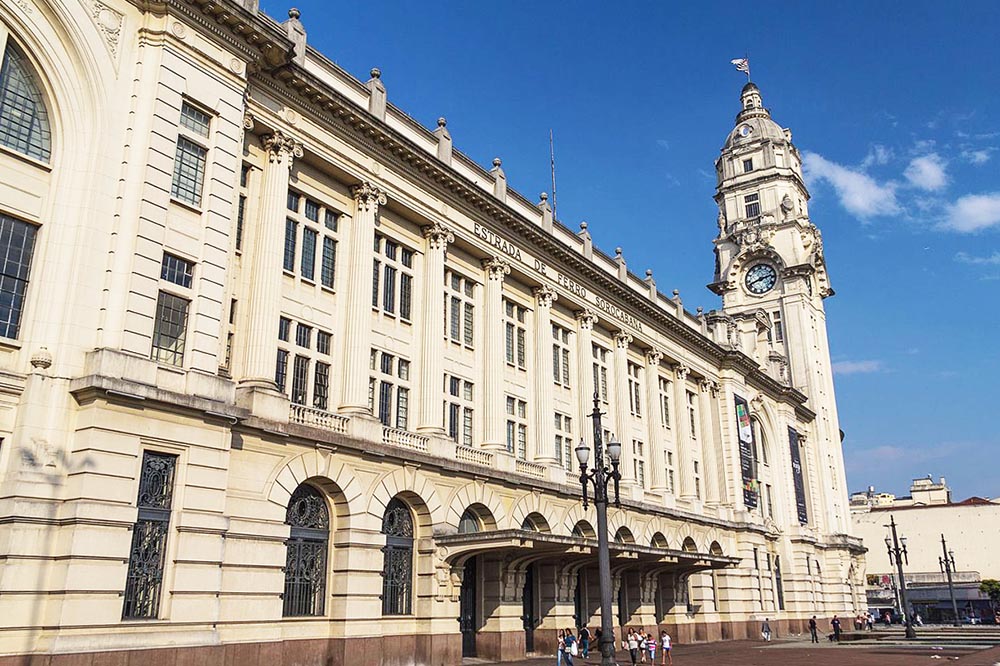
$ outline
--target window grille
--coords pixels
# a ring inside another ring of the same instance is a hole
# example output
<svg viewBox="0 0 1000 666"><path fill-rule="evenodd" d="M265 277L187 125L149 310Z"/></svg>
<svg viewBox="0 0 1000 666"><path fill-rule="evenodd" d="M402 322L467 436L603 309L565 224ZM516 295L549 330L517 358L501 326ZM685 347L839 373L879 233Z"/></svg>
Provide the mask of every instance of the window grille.
<svg viewBox="0 0 1000 666"><path fill-rule="evenodd" d="M137 500L138 518L133 529L122 615L122 619L152 619L158 616L162 589L163 575L176 461L176 456L145 451L142 458Z"/></svg>
<svg viewBox="0 0 1000 666"><path fill-rule="evenodd" d="M408 507L399 498L393 498L389 503L384 513L381 532L386 536L386 544L383 550L384 557L382 601L382 610L384 615L409 615L412 609L413 539L414 534L412 516Z"/></svg>
<svg viewBox="0 0 1000 666"><path fill-rule="evenodd" d="M18 338L26 289L27 289L37 229L35 226L0 214L0 336L13 339Z"/></svg>
<svg viewBox="0 0 1000 666"><path fill-rule="evenodd" d="M193 273L193 264L190 262L170 254L164 253L161 265L161 279L186 288L190 288L192 283Z"/></svg>
<svg viewBox="0 0 1000 666"><path fill-rule="evenodd" d="M174 198L194 206L201 206L202 190L207 158L207 149L182 136L178 136L177 142L171 190L171 194Z"/></svg>
<svg viewBox="0 0 1000 666"><path fill-rule="evenodd" d="M151 354L153 360L181 367L183 363L189 302L188 300L160 290L158 296Z"/></svg>
<svg viewBox="0 0 1000 666"><path fill-rule="evenodd" d="M325 609L325 594L327 570L328 537L330 524L327 504L322 495L312 486L302 484L293 493L288 504L285 521L290 527L290 536L286 544L286 563L284 571L283 616L323 616Z"/></svg>
<svg viewBox="0 0 1000 666"><path fill-rule="evenodd" d="M747 218L757 218L760 214L760 210L759 195L755 193L744 196L744 200L746 215Z"/></svg>
<svg viewBox="0 0 1000 666"><path fill-rule="evenodd" d="M526 370L526 308L509 301L505 301L505 351L507 364L522 370Z"/></svg>
<svg viewBox="0 0 1000 666"><path fill-rule="evenodd" d="M12 41L8 40L0 72L0 145L38 160L48 162L50 158L51 140L49 120L39 84L25 55Z"/></svg>
<svg viewBox="0 0 1000 666"><path fill-rule="evenodd" d="M399 318L405 321L411 320L413 283L412 269L414 252L395 241L377 234L374 243L374 250L377 255L373 262L372 306L381 309L384 313L395 316L398 312Z"/></svg>

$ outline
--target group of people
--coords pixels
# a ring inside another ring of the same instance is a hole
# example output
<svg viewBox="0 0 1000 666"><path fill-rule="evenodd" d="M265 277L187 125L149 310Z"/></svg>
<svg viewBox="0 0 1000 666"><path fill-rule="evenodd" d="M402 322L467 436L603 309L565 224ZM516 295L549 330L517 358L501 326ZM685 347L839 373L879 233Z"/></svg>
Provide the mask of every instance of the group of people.
<svg viewBox="0 0 1000 666"><path fill-rule="evenodd" d="M672 666L671 650L672 646L672 639L666 631L661 631L658 640L653 634L644 632L642 627L626 629L622 642L622 648L628 650L632 665L643 664L655 664L657 649L661 655L660 666ZM592 635L588 627L582 627L578 633L569 628L558 631L557 666L574 666L573 657L581 656L585 659L589 658ZM593 637L599 644L602 630L598 629Z"/></svg>
<svg viewBox="0 0 1000 666"><path fill-rule="evenodd" d="M874 629L875 619L874 615L866 610L864 613L859 613L854 620L855 629L859 631L864 630L872 631Z"/></svg>

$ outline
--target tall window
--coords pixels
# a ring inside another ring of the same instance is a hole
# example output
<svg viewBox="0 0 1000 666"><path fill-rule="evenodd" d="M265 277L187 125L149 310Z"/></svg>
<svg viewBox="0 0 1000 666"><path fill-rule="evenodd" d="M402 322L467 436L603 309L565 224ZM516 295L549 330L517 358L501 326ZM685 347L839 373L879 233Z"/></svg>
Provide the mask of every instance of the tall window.
<svg viewBox="0 0 1000 666"><path fill-rule="evenodd" d="M19 334L25 294L27 288L37 229L34 225L0 214L0 292L0 336L7 338L16 339Z"/></svg>
<svg viewBox="0 0 1000 666"><path fill-rule="evenodd" d="M607 362L608 350L595 344L592 348L594 389L604 403L608 403L608 379Z"/></svg>
<svg viewBox="0 0 1000 666"><path fill-rule="evenodd" d="M743 159L743 167L744 173L752 172L753 168L753 158Z"/></svg>
<svg viewBox="0 0 1000 666"><path fill-rule="evenodd" d="M558 325L552 324L553 345L552 349L553 363L553 379L555 383L566 388L570 388L570 349L569 344L570 336L570 332L566 329Z"/></svg>
<svg viewBox="0 0 1000 666"><path fill-rule="evenodd" d="M279 318L278 335L278 345L275 378L279 391L288 394L292 403L309 406L312 395L311 403L313 407L324 410L328 408L331 366L329 360L332 337L330 333L301 322L294 322L283 315ZM290 393L288 378L291 372Z"/></svg>
<svg viewBox="0 0 1000 666"><path fill-rule="evenodd" d="M526 402L513 396L506 396L506 403L507 418L506 425L506 441L507 451L515 454L520 459L525 460L527 456L526 439L527 441Z"/></svg>
<svg viewBox="0 0 1000 666"><path fill-rule="evenodd" d="M630 412L633 416L641 418L642 413L641 402L641 372L640 367L636 364L628 362L627 366L629 402L630 404Z"/></svg>
<svg viewBox="0 0 1000 666"><path fill-rule="evenodd" d="M371 349L370 366L373 372L369 384L369 406L383 425L405 430L408 423L410 361L382 351Z"/></svg>
<svg viewBox="0 0 1000 666"><path fill-rule="evenodd" d="M193 206L201 205L208 150L204 145L209 136L211 119L209 114L187 102L182 102L171 190L171 197Z"/></svg>
<svg viewBox="0 0 1000 666"><path fill-rule="evenodd" d="M40 86L26 56L12 41L8 40L0 69L0 145L44 162L49 162L51 139L49 121Z"/></svg>
<svg viewBox="0 0 1000 666"><path fill-rule="evenodd" d="M176 456L155 452L143 451L137 499L138 517L133 527L122 615L122 619L149 619L158 617L162 588L163 574L176 463Z"/></svg>
<svg viewBox="0 0 1000 666"><path fill-rule="evenodd" d="M633 439L632 444L633 475L636 482L642 487L646 487L645 466L645 446L642 441Z"/></svg>
<svg viewBox="0 0 1000 666"><path fill-rule="evenodd" d="M408 322L411 318L413 282L412 272L414 252L402 246L395 240L376 234L374 242L373 278L372 299L372 307L379 308L385 313L394 316L398 313L401 320Z"/></svg>
<svg viewBox="0 0 1000 666"><path fill-rule="evenodd" d="M471 280L451 271L446 271L445 279L446 289L444 300L445 306L445 336L453 342L471 349L474 343L474 294L475 284Z"/></svg>
<svg viewBox="0 0 1000 666"><path fill-rule="evenodd" d="M239 193L237 205L237 215L235 235L235 248L237 252L242 251L245 220L247 209L248 193L249 175L252 169L251 165L242 164L241 168L239 184Z"/></svg>
<svg viewBox="0 0 1000 666"><path fill-rule="evenodd" d="M465 379L445 374L445 421L448 434L454 440L462 445L471 447L473 443L473 433L474 413L473 409L474 389L472 382Z"/></svg>
<svg viewBox="0 0 1000 666"><path fill-rule="evenodd" d="M748 218L754 218L760 216L760 210L759 195L756 193L755 193L744 196L745 216Z"/></svg>
<svg viewBox="0 0 1000 666"><path fill-rule="evenodd" d="M381 531L386 537L386 544L383 550L384 556L382 602L382 615L407 615L411 613L412 605L413 547L414 534L412 516L408 507L399 498L393 498L387 506L383 518Z"/></svg>
<svg viewBox="0 0 1000 666"><path fill-rule="evenodd" d="M700 465L698 461L693 461L692 465L693 465L694 478L695 492L696 499L701 500L702 498L701 488Z"/></svg>
<svg viewBox="0 0 1000 666"><path fill-rule="evenodd" d="M193 271L193 263L165 252L161 261L160 290L158 295L153 332L151 358L159 362L177 366L183 365Z"/></svg>
<svg viewBox="0 0 1000 666"><path fill-rule="evenodd" d="M689 391L686 393L688 418L689 420L690 435L692 439L697 439L698 436L696 405L696 395Z"/></svg>
<svg viewBox="0 0 1000 666"><path fill-rule="evenodd" d="M301 484L293 493L288 504L285 521L290 527L290 535L286 545L286 558L283 603L283 616L324 616L327 567L328 537L330 525L328 508L325 500L319 491L306 484Z"/></svg>
<svg viewBox="0 0 1000 666"><path fill-rule="evenodd" d="M555 411L554 421L555 429L555 452L557 460L568 470L573 471L575 459L573 449L572 426L572 420L570 416Z"/></svg>
<svg viewBox="0 0 1000 666"><path fill-rule="evenodd" d="M774 517L773 494L772 488L771 484L765 484L764 489L765 490L764 495L765 504L767 516L772 518Z"/></svg>
<svg viewBox="0 0 1000 666"><path fill-rule="evenodd" d="M295 275L298 266L298 275L302 280L311 284L319 283L324 288L333 289L335 276L339 212L309 197L294 191L289 191L287 197L287 209L285 241L283 259L283 268L287 272Z"/></svg>
<svg viewBox="0 0 1000 666"><path fill-rule="evenodd" d="M774 311L772 315L773 333L775 342L783 342L784 336L782 319L781 318L781 311Z"/></svg>
<svg viewBox="0 0 1000 666"><path fill-rule="evenodd" d="M670 401L671 385L670 381L660 376L658 380L661 426L665 428L670 428Z"/></svg>
<svg viewBox="0 0 1000 666"><path fill-rule="evenodd" d="M526 330L525 325L527 309L510 301L505 300L505 348L507 364L522 370L526 370Z"/></svg>
<svg viewBox="0 0 1000 666"><path fill-rule="evenodd" d="M671 494L675 494L675 479L674 460L673 453L667 450L666 455L666 471L667 489Z"/></svg>

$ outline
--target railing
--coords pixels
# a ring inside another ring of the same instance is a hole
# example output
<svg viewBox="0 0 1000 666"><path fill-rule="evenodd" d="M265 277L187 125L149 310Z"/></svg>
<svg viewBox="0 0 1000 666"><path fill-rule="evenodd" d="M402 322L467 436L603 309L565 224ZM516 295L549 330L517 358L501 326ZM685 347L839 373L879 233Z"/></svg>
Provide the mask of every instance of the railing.
<svg viewBox="0 0 1000 666"><path fill-rule="evenodd" d="M405 430L387 427L383 427L383 434L382 439L384 444L389 444L424 452L428 451L428 437L412 433Z"/></svg>
<svg viewBox="0 0 1000 666"><path fill-rule="evenodd" d="M347 432L348 417L343 416L326 411L297 404L290 404L290 420L292 423L313 426L344 434Z"/></svg>
<svg viewBox="0 0 1000 666"><path fill-rule="evenodd" d="M545 475L545 468L543 465L518 459L515 462L515 470L519 473L537 478L543 478Z"/></svg>
<svg viewBox="0 0 1000 666"><path fill-rule="evenodd" d="M495 458L493 453L485 450L459 445L457 445L455 451L456 460L489 467L494 467Z"/></svg>

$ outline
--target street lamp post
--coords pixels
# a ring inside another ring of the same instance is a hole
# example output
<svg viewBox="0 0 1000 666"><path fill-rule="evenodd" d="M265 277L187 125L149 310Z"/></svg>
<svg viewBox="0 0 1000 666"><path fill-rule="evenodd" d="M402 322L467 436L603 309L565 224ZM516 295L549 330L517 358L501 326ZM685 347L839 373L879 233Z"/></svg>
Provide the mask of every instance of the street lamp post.
<svg viewBox="0 0 1000 666"><path fill-rule="evenodd" d="M954 552L948 550L944 535L942 533L941 538L943 556L939 558L939 567L946 573L950 597L954 614L954 626L961 626L958 611L953 582L953 578L952 574L955 569Z"/></svg>
<svg viewBox="0 0 1000 666"><path fill-rule="evenodd" d="M598 553L598 564L601 600L601 634L599 645L601 656L601 666L615 666L614 653L615 638L612 623L612 591L607 516L607 506L609 502L608 484L613 481L615 505L619 505L619 493L621 445L612 434L607 443L607 452L611 467L606 466L602 442L601 413L599 407L599 398L596 392L594 398L594 408L591 416L593 423L595 464L588 472L587 465L591 451L582 438L575 450L581 469L580 479L582 487L584 510L588 504L588 481L592 483L594 488L593 502L597 513Z"/></svg>
<svg viewBox="0 0 1000 666"><path fill-rule="evenodd" d="M916 632L912 620L912 616L907 598L906 586L903 571L903 565L904 559L908 565L906 542L906 537L898 537L894 519L890 515L890 524L885 526L891 528L891 537L887 536L885 540L891 563L895 563L898 573L901 602L905 623L905 635L907 639L916 639Z"/></svg>

